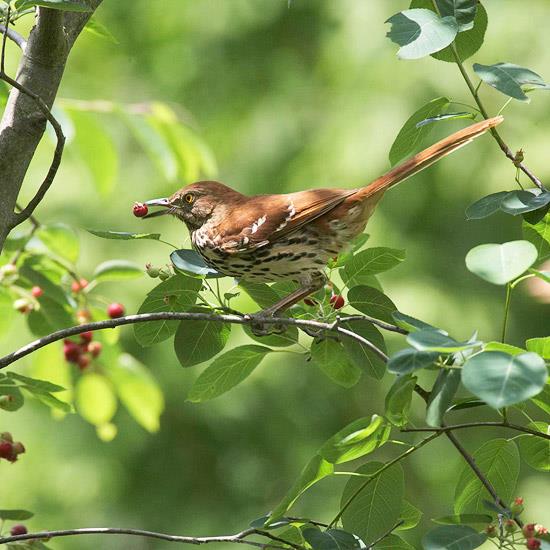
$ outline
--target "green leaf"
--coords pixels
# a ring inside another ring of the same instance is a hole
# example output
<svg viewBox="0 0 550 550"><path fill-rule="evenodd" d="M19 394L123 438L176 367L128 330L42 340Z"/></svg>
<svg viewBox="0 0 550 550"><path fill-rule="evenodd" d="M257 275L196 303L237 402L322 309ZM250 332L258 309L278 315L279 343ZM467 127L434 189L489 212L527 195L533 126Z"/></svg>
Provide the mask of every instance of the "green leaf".
<svg viewBox="0 0 550 550"><path fill-rule="evenodd" d="M260 363L267 353L273 350L269 348L256 345L245 345L235 348L216 358L210 366L202 372L191 388L187 400L188 401L197 403L207 401L225 393L248 377Z"/></svg>
<svg viewBox="0 0 550 550"><path fill-rule="evenodd" d="M85 26L84 29L94 35L107 40L108 41L113 44L117 45L120 43L117 39L104 24L99 21L94 17L90 17Z"/></svg>
<svg viewBox="0 0 550 550"><path fill-rule="evenodd" d="M16 0L15 5L18 11L22 11L31 7L36 6L43 7L65 11L84 12L88 12L92 11L90 7L80 0Z"/></svg>
<svg viewBox="0 0 550 550"><path fill-rule="evenodd" d="M98 265L94 271L93 278L96 282L119 281L123 281L138 278L143 276L143 269L134 263L124 260L108 260Z"/></svg>
<svg viewBox="0 0 550 550"><path fill-rule="evenodd" d="M404 158L421 149L424 144L433 130L433 125L425 125L418 127L417 125L425 120L445 113L450 105L450 100L445 97L439 97L429 102L416 111L405 123L399 132L391 147L389 155L389 159L392 166L396 164Z"/></svg>
<svg viewBox="0 0 550 550"><path fill-rule="evenodd" d="M282 500L276 507L271 514L268 521L270 523L284 516L298 498L302 494L315 483L334 472L334 466L316 454L308 463L302 471L298 479Z"/></svg>
<svg viewBox="0 0 550 550"><path fill-rule="evenodd" d="M521 457L527 464L536 470L546 472L550 472L550 440L545 439L529 434L517 437L517 441ZM550 435L550 424L543 422L529 423L527 427L540 432L546 435Z"/></svg>
<svg viewBox="0 0 550 550"><path fill-rule="evenodd" d="M469 119L475 119L476 115L475 113L467 112L457 112L455 113L440 114L423 120L417 123L415 127L420 128L425 125L446 120Z"/></svg>
<svg viewBox="0 0 550 550"><path fill-rule="evenodd" d="M62 287L62 278L65 271L50 259L44 256L40 256L34 255L26 257L19 271L20 275L29 282L29 286L40 286L44 291L44 295L64 306L72 305Z"/></svg>
<svg viewBox="0 0 550 550"><path fill-rule="evenodd" d="M503 212L513 215L518 215L537 210L543 208L550 203L550 192L541 192L539 193L533 190L517 190L508 192L502 201L500 207Z"/></svg>
<svg viewBox="0 0 550 550"><path fill-rule="evenodd" d="M417 59L441 50L452 43L458 32L458 25L455 17L440 17L431 10L423 9L403 10L390 18L386 22L391 24L390 31L386 34L391 41L401 46L397 54L400 59Z"/></svg>
<svg viewBox="0 0 550 550"><path fill-rule="evenodd" d="M550 336L539 338L531 338L526 341L526 347L528 351L536 353L542 357L546 360L550 360Z"/></svg>
<svg viewBox="0 0 550 550"><path fill-rule="evenodd" d="M378 462L370 462L355 470L360 474L373 476L365 487L366 478L354 476L350 478L344 489L341 502L341 508L355 495L354 499L347 507L342 516L342 523L344 528L360 537L367 545L389 531L397 523L403 504L404 482L404 475L401 465L397 463L391 466L378 475L375 474L385 465Z"/></svg>
<svg viewBox="0 0 550 550"><path fill-rule="evenodd" d="M162 282L151 290L138 310L138 314L165 312L184 312L192 308L195 303L202 284L200 280L183 275L176 275ZM167 339L176 333L180 321L159 320L134 324L134 332L136 339L141 346L148 346Z"/></svg>
<svg viewBox="0 0 550 550"><path fill-rule="evenodd" d="M425 351L431 351L445 353L452 353L474 348L479 346L481 342L475 340L459 342L455 340L451 337L438 330L428 329L423 329L410 333L407 337L407 342L418 350Z"/></svg>
<svg viewBox="0 0 550 550"><path fill-rule="evenodd" d="M439 12L442 17L450 16L455 18L459 26L459 32L469 30L473 28L478 5L478 0L436 0L436 2Z"/></svg>
<svg viewBox="0 0 550 550"><path fill-rule="evenodd" d="M77 261L79 254L79 242L77 234L72 228L65 224L58 223L40 227L36 233L37 236L51 252L73 264Z"/></svg>
<svg viewBox="0 0 550 550"><path fill-rule="evenodd" d="M352 550L360 548L360 544L357 538L350 533L339 529L328 529L322 532L319 528L313 527L308 527L302 531L304 539L307 541L313 550Z"/></svg>
<svg viewBox="0 0 550 550"><path fill-rule="evenodd" d="M537 251L534 245L527 241L523 240L519 240L498 244L486 244L480 245L470 250L466 257L466 265L469 271L492 284L503 285L513 280L523 274L537 259Z"/></svg>
<svg viewBox="0 0 550 550"><path fill-rule="evenodd" d="M239 288L243 289L262 309L266 309L280 300L282 296L271 286L264 283L259 283L242 280L243 281L239 281Z"/></svg>
<svg viewBox="0 0 550 550"><path fill-rule="evenodd" d="M0 510L0 520L27 520L33 517L34 513L26 510L18 509L12 510Z"/></svg>
<svg viewBox="0 0 550 550"><path fill-rule="evenodd" d="M12 325L15 315L15 311L13 307L13 299L9 292L4 287L0 286L0 336L2 336Z"/></svg>
<svg viewBox="0 0 550 550"><path fill-rule="evenodd" d="M468 358L462 370L462 381L465 387L476 396L482 399L490 406L496 409L522 402L540 393L545 385L548 375L544 360L537 354L530 352L514 356L498 351L485 351Z"/></svg>
<svg viewBox="0 0 550 550"><path fill-rule="evenodd" d="M396 528L396 531L401 531L411 529L417 526L421 519L423 514L423 512L408 501L403 499L403 505L400 516L400 520L403 520L404 522Z"/></svg>
<svg viewBox="0 0 550 550"><path fill-rule="evenodd" d="M49 393L32 392L33 397L45 405L53 409L60 411L64 413L73 413L74 411L72 405L66 402L59 399L55 396ZM24 389L29 390L26 386Z"/></svg>
<svg viewBox="0 0 550 550"><path fill-rule="evenodd" d="M531 401L547 414L550 415L550 384L546 384L542 391L531 399Z"/></svg>
<svg viewBox="0 0 550 550"><path fill-rule="evenodd" d="M469 525L478 528L483 528L492 521L492 517L487 514L475 514L467 514L449 515L434 519L431 520L436 524L449 525Z"/></svg>
<svg viewBox="0 0 550 550"><path fill-rule="evenodd" d="M157 233L142 233L122 232L108 231L94 230L88 229L87 231L92 234L98 237L107 239L118 240L138 240L142 239L155 240L159 240L161 234Z"/></svg>
<svg viewBox="0 0 550 550"><path fill-rule="evenodd" d="M349 287L364 284L368 285L370 276L386 271L396 266L405 259L405 251L381 247L375 247L364 250L353 256L345 266L342 273L345 281Z"/></svg>
<svg viewBox="0 0 550 550"><path fill-rule="evenodd" d="M475 63L473 69L482 81L506 95L519 100L528 102L529 98L523 90L528 89L545 88L547 85L540 75L529 69L509 63L499 63L492 65L483 65Z"/></svg>
<svg viewBox="0 0 550 550"><path fill-rule="evenodd" d="M393 323L392 313L397 310L391 299L377 289L367 286L360 285L350 289L347 296L350 304L359 311L377 319L390 323Z"/></svg>
<svg viewBox="0 0 550 550"><path fill-rule="evenodd" d="M335 261L331 259L328 264L330 268L334 268L343 267L355 253L359 251L368 240L371 235L364 233L362 233L352 240L352 241L348 248L341 252Z"/></svg>
<svg viewBox="0 0 550 550"><path fill-rule="evenodd" d="M24 397L19 388L15 386L1 385L0 388L0 410L4 410L9 412L13 412L19 409L23 406L24 402Z"/></svg>
<svg viewBox="0 0 550 550"><path fill-rule="evenodd" d="M470 550L480 547L487 539L487 535L479 533L469 526L463 525L446 525L437 527L425 535L422 540L422 545L425 550Z"/></svg>
<svg viewBox="0 0 550 550"><path fill-rule="evenodd" d="M461 377L460 370L455 369L451 370L446 369L440 371L433 388L431 392L426 414L426 421L429 426L438 427L442 425L443 417L451 404L460 383Z"/></svg>
<svg viewBox="0 0 550 550"><path fill-rule="evenodd" d="M396 426L401 427L407 424L412 398L412 394L416 385L417 377L410 375L404 375L397 378L387 394L385 400L385 414L389 421Z"/></svg>
<svg viewBox="0 0 550 550"><path fill-rule="evenodd" d="M56 384L50 382L29 377L13 372L6 373L7 377L19 383L29 391L39 393L55 393L65 391L65 388Z"/></svg>
<svg viewBox="0 0 550 550"><path fill-rule="evenodd" d="M414 547L412 546L400 537L394 534L385 537L379 542L374 545L374 550L414 550Z"/></svg>
<svg viewBox="0 0 550 550"><path fill-rule="evenodd" d="M311 355L313 363L323 371L331 380L340 385L347 388L354 386L359 380L362 373L361 369L354 364L348 361L345 354L341 343L331 339L324 339L317 343L313 343L311 347Z"/></svg>
<svg viewBox="0 0 550 550"><path fill-rule="evenodd" d="M500 210L501 204L503 200L509 193L505 191L502 191L485 196L472 204L466 209L466 217L468 220L477 219L482 219L490 216L494 213Z"/></svg>
<svg viewBox="0 0 550 550"><path fill-rule="evenodd" d="M183 367L189 367L203 362L217 355L226 345L231 329L230 325L212 321L181 321L176 332L174 342L174 346L177 357Z"/></svg>
<svg viewBox="0 0 550 550"><path fill-rule="evenodd" d="M365 374L375 379L380 380L384 375L386 371L386 364L381 358L366 345L352 338L343 336L342 341L344 349L355 366L363 370ZM341 326L355 333L373 344L384 353L386 353L386 346L382 334L372 323L365 321L358 321L351 323L347 323L343 322Z"/></svg>
<svg viewBox="0 0 550 550"><path fill-rule="evenodd" d="M485 344L483 348L484 351L501 351L506 353L510 355L517 355L525 352L526 350L509 344L498 342L493 341ZM528 350L531 351L536 351L534 350Z"/></svg>
<svg viewBox="0 0 550 550"><path fill-rule="evenodd" d="M80 156L86 165L92 176L97 190L101 196L106 197L112 192L118 175L118 156L114 142L110 136L105 130L105 125L99 122L97 114L82 111L70 110L70 116L76 128L76 136L74 142L78 149Z"/></svg>
<svg viewBox="0 0 550 550"><path fill-rule="evenodd" d="M415 332L415 331L424 329L439 330L426 322L422 321L398 311L392 313L392 317L397 326L401 328L410 332Z"/></svg>
<svg viewBox="0 0 550 550"><path fill-rule="evenodd" d="M372 452L381 446L388 440L390 429L383 417L375 414L370 418L366 417L355 420L326 441L319 451L319 454L327 461L333 464L339 464L351 461L366 455Z"/></svg>
<svg viewBox="0 0 550 550"><path fill-rule="evenodd" d="M45 294L38 298L40 310L34 310L30 312L27 319L30 330L37 336L44 336L62 328L67 328L75 325L70 309L54 300Z"/></svg>
<svg viewBox="0 0 550 550"><path fill-rule="evenodd" d="M94 425L99 426L109 422L115 414L117 407L117 400L111 383L103 376L97 373L89 372L80 377L76 385L76 407L80 415L86 420Z"/></svg>
<svg viewBox="0 0 550 550"><path fill-rule="evenodd" d="M164 409L164 399L163 394L157 382L146 367L131 355L124 353L119 355L114 363L110 364L107 374L112 383L121 402L135 420L145 429L150 432L158 432L160 424L160 417Z"/></svg>
<svg viewBox="0 0 550 550"><path fill-rule="evenodd" d="M473 28L466 30L460 29L454 41L454 46L460 60L464 61L470 57L479 50L483 43L488 23L487 12L481 3L478 3L476 13L473 22ZM432 57L438 60L455 63L455 57L453 48L450 44L449 46L440 51L431 54ZM434 11L432 0L414 0L411 4L410 8L425 8ZM438 6L444 2L448 0L438 0ZM474 0L465 0L471 2Z"/></svg>
<svg viewBox="0 0 550 550"><path fill-rule="evenodd" d="M181 250L177 250L171 253L170 258L175 268L188 274L197 275L209 278L223 277L224 275L207 265L199 254L193 250L183 249Z"/></svg>
<svg viewBox="0 0 550 550"><path fill-rule="evenodd" d="M439 356L438 352L419 351L412 348L407 348L399 351L389 358L387 365L388 371L394 374L402 375L410 373L423 368L429 367L436 361Z"/></svg>
<svg viewBox="0 0 550 550"><path fill-rule="evenodd" d="M519 474L520 462L518 450L514 442L503 439L495 439L486 442L478 449L472 455L478 467L492 485L499 496L504 502L509 502L515 493L517 479ZM455 491L455 499L454 510L456 514L471 513L485 513L484 499L491 499L490 495L479 479L468 464L464 464Z"/></svg>
<svg viewBox="0 0 550 550"><path fill-rule="evenodd" d="M545 217L534 225L532 225L524 221L522 225L523 233L524 238L535 246L537 251L539 261L544 260L550 256L550 212Z"/></svg>

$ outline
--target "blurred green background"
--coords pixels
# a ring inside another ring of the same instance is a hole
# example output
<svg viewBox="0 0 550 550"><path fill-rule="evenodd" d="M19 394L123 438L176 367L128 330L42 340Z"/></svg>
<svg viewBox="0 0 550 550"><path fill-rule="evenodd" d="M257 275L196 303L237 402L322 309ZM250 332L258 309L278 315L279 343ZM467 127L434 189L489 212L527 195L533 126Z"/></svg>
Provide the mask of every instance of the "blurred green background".
<svg viewBox="0 0 550 550"><path fill-rule="evenodd" d="M245 193L285 192L321 186L355 187L366 183L389 168L387 153L403 122L419 107L438 95L472 103L456 66L427 58L413 62L398 61L395 46L385 38L385 20L408 4L400 0L254 0L162 0L155 2L105 0L96 16L118 40L118 45L85 32L73 49L59 96L64 99L105 100L121 103L166 102L197 130L212 150L219 168L219 179ZM383 411L383 396L392 376L379 383L365 377L353 390L340 389L300 358L276 354L235 390L203 406L185 403L186 392L202 367L183 370L176 361L170 341L147 349L138 348L130 328L122 331L123 346L143 361L159 380L167 399L159 433L152 435L139 428L123 409L117 414L118 436L112 443L101 443L92 427L74 415L57 422L46 408L30 400L18 414L2 413L1 430L10 430L29 450L16 465L0 464L1 507L33 509L37 516L27 524L34 530L97 526L135 527L190 535L229 534L270 510L293 482L305 462L325 439L354 418ZM499 338L505 290L482 282L466 270L463 257L475 244L521 239L520 220L500 214L482 221L465 221L464 208L487 193L514 189L514 169L487 136L389 193L369 224L370 245L407 249L407 262L380 279L399 309L448 330L456 339L468 338L476 328L484 340ZM36 213L42 222L64 222L79 228L128 231L159 230L168 241L189 245L183 226L168 218L142 222L130 215L132 202L167 195L187 182L164 178L126 128L112 113L92 114L115 143L117 154L112 168L115 184L109 196L98 194L88 167L70 143L54 186ZM550 79L550 56L543 24L550 24L549 0L488 0L489 26L484 47L465 64L507 61L528 67ZM405 534L414 545L430 524L429 518L452 513L452 497L462 460L443 437L405 461L407 498L426 513L419 531ZM550 177L547 166L550 96L541 92L528 104L510 103L501 133L514 149L524 147L527 162L543 181ZM123 257L140 263L166 263L170 248L151 241L129 242L98 240L82 230L80 270L86 276L102 260ZM538 303L520 288L513 298L509 341L522 346L526 337L548 335L548 306ZM526 518L549 524L548 479L524 465L517 494L526 498ZM324 481L299 502L294 512L324 521L335 515L343 479ZM79 538L53 541L50 546L61 549L168 548L169 544L136 538ZM103 293L135 312L154 282L145 277L140 281L106 287ZM45 141L33 163L21 199L26 202L48 166L53 144ZM0 345L2 354L31 339L21 319ZM501 431L460 431L460 438L471 451ZM507 98L484 87L482 95L491 113L496 113ZM436 133L441 137L465 124L461 121L439 124ZM8 69L15 70L18 53L10 44ZM456 414L456 421L476 418L487 411ZM233 328L234 343L246 340L239 328ZM417 423L422 424L422 403L416 399ZM402 339L389 339L390 350L402 347ZM24 19L18 24L21 33L32 24ZM373 458L390 456L388 445ZM14 368L24 373L24 360Z"/></svg>

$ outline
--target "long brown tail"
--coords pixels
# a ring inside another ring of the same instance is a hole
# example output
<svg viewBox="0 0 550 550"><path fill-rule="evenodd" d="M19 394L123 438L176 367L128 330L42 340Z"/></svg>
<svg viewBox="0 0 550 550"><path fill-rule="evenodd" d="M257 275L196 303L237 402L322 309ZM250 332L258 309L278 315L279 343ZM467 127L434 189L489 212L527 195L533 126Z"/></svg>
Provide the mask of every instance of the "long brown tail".
<svg viewBox="0 0 550 550"><path fill-rule="evenodd" d="M368 185L357 192L354 197L365 199L381 190L385 190L401 182L431 165L440 159L466 145L487 131L504 121L502 116L497 116L471 125L454 133L422 151L397 166Z"/></svg>

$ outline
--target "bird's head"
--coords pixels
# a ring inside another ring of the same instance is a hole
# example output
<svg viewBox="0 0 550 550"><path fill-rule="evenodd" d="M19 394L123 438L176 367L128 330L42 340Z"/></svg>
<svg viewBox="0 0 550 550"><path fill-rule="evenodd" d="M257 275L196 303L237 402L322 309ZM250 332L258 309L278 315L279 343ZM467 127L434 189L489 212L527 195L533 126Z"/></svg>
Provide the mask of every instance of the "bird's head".
<svg viewBox="0 0 550 550"><path fill-rule="evenodd" d="M233 199L238 199L241 194L216 181L200 181L181 188L168 198L155 199L144 202L149 207L156 206L162 209L147 214L144 218L149 218L169 214L174 216L184 222L191 231L197 230L213 216L222 218L227 204Z"/></svg>

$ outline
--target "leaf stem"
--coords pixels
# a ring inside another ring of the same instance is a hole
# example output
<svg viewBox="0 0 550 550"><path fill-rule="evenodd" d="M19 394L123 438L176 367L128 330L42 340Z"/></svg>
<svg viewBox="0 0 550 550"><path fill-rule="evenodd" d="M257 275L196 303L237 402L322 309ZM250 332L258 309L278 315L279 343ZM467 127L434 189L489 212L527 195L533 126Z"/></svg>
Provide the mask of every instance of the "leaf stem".
<svg viewBox="0 0 550 550"><path fill-rule="evenodd" d="M501 338L501 343L505 343L507 327L509 315L510 303L511 303L512 285L509 283L507 283L506 288L506 292L504 312L502 331Z"/></svg>

